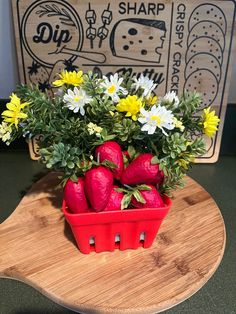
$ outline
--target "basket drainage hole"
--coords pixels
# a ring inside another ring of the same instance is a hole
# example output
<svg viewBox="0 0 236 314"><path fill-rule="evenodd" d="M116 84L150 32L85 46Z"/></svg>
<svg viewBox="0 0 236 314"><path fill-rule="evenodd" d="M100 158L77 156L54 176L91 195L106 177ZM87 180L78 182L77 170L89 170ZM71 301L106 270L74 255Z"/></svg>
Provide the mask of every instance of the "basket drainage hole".
<svg viewBox="0 0 236 314"><path fill-rule="evenodd" d="M141 232L140 235L140 241L144 241L145 237L145 232Z"/></svg>
<svg viewBox="0 0 236 314"><path fill-rule="evenodd" d="M95 237L90 237L89 239L89 243L90 245L94 245L95 243Z"/></svg>
<svg viewBox="0 0 236 314"><path fill-rule="evenodd" d="M95 251L95 237L90 237L89 239L90 249L91 251Z"/></svg>
<svg viewBox="0 0 236 314"><path fill-rule="evenodd" d="M120 234L116 234L118 235L115 235L115 248L118 249L120 248Z"/></svg>
<svg viewBox="0 0 236 314"><path fill-rule="evenodd" d="M140 235L140 242L139 240L140 246L142 246L144 245L145 236L145 232L141 232Z"/></svg>

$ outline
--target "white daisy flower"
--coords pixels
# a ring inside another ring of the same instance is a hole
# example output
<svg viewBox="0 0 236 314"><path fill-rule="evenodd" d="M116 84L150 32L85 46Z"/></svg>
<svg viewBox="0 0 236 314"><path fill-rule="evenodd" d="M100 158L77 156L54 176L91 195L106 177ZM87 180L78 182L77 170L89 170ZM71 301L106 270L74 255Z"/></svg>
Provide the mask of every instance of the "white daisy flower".
<svg viewBox="0 0 236 314"><path fill-rule="evenodd" d="M141 116L138 120L139 122L143 124L141 131L147 131L149 135L150 134L154 134L154 131L155 133L157 127L161 129L163 133L167 136L168 135L165 131L164 129L172 130L175 126L174 121L174 117L171 111L166 109L165 107L158 105L159 106L154 105L151 109L150 111L147 111L143 108L140 109Z"/></svg>
<svg viewBox="0 0 236 314"><path fill-rule="evenodd" d="M172 104L173 102L174 106L174 107L178 107L179 103L180 102L178 97L174 91L170 92L169 92L163 97L162 101L163 100Z"/></svg>
<svg viewBox="0 0 236 314"><path fill-rule="evenodd" d="M121 87L122 81L123 83L123 78L119 78L117 73L115 73L114 76L112 74L109 79L105 76L103 76L104 82L102 82L101 86L104 87L105 87L105 94L111 97L114 102L118 102L120 99L118 93L120 93L124 95L127 95L128 92L127 91L125 88Z"/></svg>
<svg viewBox="0 0 236 314"><path fill-rule="evenodd" d="M73 92L71 89L68 89L67 93L64 95L63 100L66 105L65 106L69 109L73 111L75 113L80 112L80 114L84 116L85 114L84 106L92 100L93 99L89 96L87 94L83 89L75 87Z"/></svg>
<svg viewBox="0 0 236 314"><path fill-rule="evenodd" d="M154 84L154 81L149 79L149 78L145 76L144 77L142 73L141 75L137 80L137 77L134 77L134 82L133 87L135 87L135 91L136 91L140 88L144 90L143 91L142 97L147 97L148 99L151 95L152 91L156 88L157 84Z"/></svg>

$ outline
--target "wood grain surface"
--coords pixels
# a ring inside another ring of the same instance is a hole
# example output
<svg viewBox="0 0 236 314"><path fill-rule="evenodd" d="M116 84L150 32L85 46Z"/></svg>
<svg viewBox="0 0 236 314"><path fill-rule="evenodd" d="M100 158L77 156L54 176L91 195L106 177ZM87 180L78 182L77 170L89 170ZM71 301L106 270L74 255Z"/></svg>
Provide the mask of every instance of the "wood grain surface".
<svg viewBox="0 0 236 314"><path fill-rule="evenodd" d="M86 313L157 313L172 307L188 298L197 291L206 283L216 270L223 256L226 237L224 223L220 211L211 196L198 184L187 176L186 181L186 187L182 190L175 193L174 204L162 225L153 246L149 249L142 249L99 253L81 254L77 248L69 227L66 223L60 209L62 194L60 190L53 190L57 182L56 174L51 173L36 183L22 200L12 215L0 225L0 276L20 280L32 286L57 303L76 311Z"/></svg>

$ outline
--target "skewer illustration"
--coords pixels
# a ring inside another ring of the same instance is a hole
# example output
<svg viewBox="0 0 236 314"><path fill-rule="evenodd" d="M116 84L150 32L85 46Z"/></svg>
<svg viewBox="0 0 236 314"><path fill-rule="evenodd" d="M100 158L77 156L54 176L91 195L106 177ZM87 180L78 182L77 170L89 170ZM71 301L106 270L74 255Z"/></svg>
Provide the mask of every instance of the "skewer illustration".
<svg viewBox="0 0 236 314"><path fill-rule="evenodd" d="M90 38L90 46L92 50L93 48L93 42L96 37L96 30L92 25L96 23L96 15L95 11L91 9L91 5L89 2L89 8L86 12L86 17L85 15L86 20L89 25L89 26L86 31L86 36L89 40Z"/></svg>
<svg viewBox="0 0 236 314"><path fill-rule="evenodd" d="M112 11L110 11L110 4L109 2L107 9L103 11L102 16L101 16L103 24L98 30L97 36L100 38L99 44L99 48L101 48L102 44L102 41L106 38L107 38L109 31L106 27L107 24L108 26L111 22L113 17L112 15Z"/></svg>

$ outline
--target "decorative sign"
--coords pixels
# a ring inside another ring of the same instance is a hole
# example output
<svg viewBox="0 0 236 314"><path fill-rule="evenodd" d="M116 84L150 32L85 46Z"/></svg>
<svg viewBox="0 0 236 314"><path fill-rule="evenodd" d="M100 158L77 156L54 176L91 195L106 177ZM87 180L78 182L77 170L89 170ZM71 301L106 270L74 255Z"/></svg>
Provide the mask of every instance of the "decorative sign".
<svg viewBox="0 0 236 314"><path fill-rule="evenodd" d="M158 1L154 2L122 1L110 1L94 0L90 2L78 0L74 1L54 0L12 0L15 25L15 32L21 79L24 83L37 83L42 91L51 88L51 83L57 78L57 74L64 69L69 70L83 69L85 71L91 70L101 75L106 74L128 72L130 76L144 74L157 83L156 94L163 95L170 90L182 95L184 90L191 91L196 90L202 93L203 97L202 108L212 106L220 117L221 121L218 133L214 139L207 142L207 154L198 162L215 162L218 157L229 86L231 68L230 64L235 13L235 2L231 0L205 2L201 0L191 1Z"/></svg>

